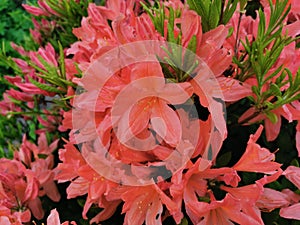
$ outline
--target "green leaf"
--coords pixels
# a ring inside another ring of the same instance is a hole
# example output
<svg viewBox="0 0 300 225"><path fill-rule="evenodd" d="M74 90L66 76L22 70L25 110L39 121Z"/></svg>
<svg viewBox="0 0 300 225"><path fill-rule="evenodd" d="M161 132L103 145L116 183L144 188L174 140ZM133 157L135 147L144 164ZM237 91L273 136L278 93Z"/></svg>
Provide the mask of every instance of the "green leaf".
<svg viewBox="0 0 300 225"><path fill-rule="evenodd" d="M180 223L180 224L177 225L188 225L188 220L184 217Z"/></svg>
<svg viewBox="0 0 300 225"><path fill-rule="evenodd" d="M36 128L35 123L31 121L27 121L29 128L29 130L28 134L31 140L34 140L32 141L36 140L36 132L35 134Z"/></svg>
<svg viewBox="0 0 300 225"><path fill-rule="evenodd" d="M272 83L270 85L270 89L273 95L276 96L282 96L282 93L280 89L276 84Z"/></svg>
<svg viewBox="0 0 300 225"><path fill-rule="evenodd" d="M260 17L259 23L257 36L259 40L263 39L265 34L266 24L264 12L263 13L262 9L259 9L258 14L259 12L259 19Z"/></svg>
<svg viewBox="0 0 300 225"><path fill-rule="evenodd" d="M273 189L276 190L281 191L282 190L282 186L280 182L276 181L273 182L269 184L268 183L268 187Z"/></svg>
<svg viewBox="0 0 300 225"><path fill-rule="evenodd" d="M221 11L221 1L212 1L211 6L210 4L209 14L209 19L210 17L209 21L208 19L209 29L213 29L217 27L220 19Z"/></svg>
<svg viewBox="0 0 300 225"><path fill-rule="evenodd" d="M264 84L268 81L274 77L282 70L283 66L282 64L280 67L279 67L270 75L263 81ZM275 83L278 84L277 79ZM281 81L278 83L281 83L282 79Z"/></svg>
<svg viewBox="0 0 300 225"><path fill-rule="evenodd" d="M191 9L195 11L200 15L207 16L209 15L209 1L205 0L187 0L187 2L190 8Z"/></svg>
<svg viewBox="0 0 300 225"><path fill-rule="evenodd" d="M169 23L167 29L168 33L167 40L172 43L176 43L176 40L174 34L174 27L172 27Z"/></svg>
<svg viewBox="0 0 300 225"><path fill-rule="evenodd" d="M209 20L214 19L216 18L211 18L209 17L210 13L210 9L211 1L209 0L187 0L187 2L190 8L191 9L195 11L201 16L202 22L202 28L204 32L206 32L210 30L209 24Z"/></svg>
<svg viewBox="0 0 300 225"><path fill-rule="evenodd" d="M227 152L225 153L219 157L217 157L216 163L218 167L223 167L227 165L228 165L228 164L230 161L232 157L232 152Z"/></svg>
<svg viewBox="0 0 300 225"><path fill-rule="evenodd" d="M59 58L58 60L60 68L60 74L63 79L66 80L66 71L65 64L64 53L63 48L60 42L58 42L59 50Z"/></svg>
<svg viewBox="0 0 300 225"><path fill-rule="evenodd" d="M234 31L233 27L230 27L228 30L228 34L226 38L226 39L232 36Z"/></svg>
<svg viewBox="0 0 300 225"><path fill-rule="evenodd" d="M3 22L0 22L0 35L4 36L7 31L7 28L6 30L7 26L7 23Z"/></svg>
<svg viewBox="0 0 300 225"><path fill-rule="evenodd" d="M286 68L285 71L288 76L288 79L291 87L293 84L293 76L290 70Z"/></svg>
<svg viewBox="0 0 300 225"><path fill-rule="evenodd" d="M242 181L246 184L250 184L255 183L255 182L257 179L258 175L257 173L249 172L243 172L242 175Z"/></svg>
<svg viewBox="0 0 300 225"><path fill-rule="evenodd" d="M77 199L77 204L78 202L79 206L84 207L86 200L84 199Z"/></svg>
<svg viewBox="0 0 300 225"><path fill-rule="evenodd" d="M197 37L194 35L193 35L187 47L188 49L194 53L196 53L197 45Z"/></svg>
<svg viewBox="0 0 300 225"><path fill-rule="evenodd" d="M299 167L299 163L297 159L293 159L290 164L290 165L294 166Z"/></svg>
<svg viewBox="0 0 300 225"><path fill-rule="evenodd" d="M8 8L8 1L10 0L1 0L0 3L0 12Z"/></svg>
<svg viewBox="0 0 300 225"><path fill-rule="evenodd" d="M265 112L265 114L270 121L274 124L278 122L278 118L276 114L270 111L266 111L268 112Z"/></svg>
<svg viewBox="0 0 300 225"><path fill-rule="evenodd" d="M251 88L253 93L257 96L261 95L260 94L260 92L257 86L252 86Z"/></svg>
<svg viewBox="0 0 300 225"><path fill-rule="evenodd" d="M226 6L226 7L223 13L222 24L227 24L232 17L234 13L236 10L239 0L232 0L234 1L230 3L230 0L228 3Z"/></svg>
<svg viewBox="0 0 300 225"><path fill-rule="evenodd" d="M29 79L32 84L33 84L37 87L48 92L52 92L61 94L65 93L65 91L57 89L58 88L49 85L40 83L32 78L30 76Z"/></svg>
<svg viewBox="0 0 300 225"><path fill-rule="evenodd" d="M2 146L0 146L0 158L3 158L5 155L4 148L3 150Z"/></svg>
<svg viewBox="0 0 300 225"><path fill-rule="evenodd" d="M247 0L240 0L240 9L243 10L245 9L247 2Z"/></svg>

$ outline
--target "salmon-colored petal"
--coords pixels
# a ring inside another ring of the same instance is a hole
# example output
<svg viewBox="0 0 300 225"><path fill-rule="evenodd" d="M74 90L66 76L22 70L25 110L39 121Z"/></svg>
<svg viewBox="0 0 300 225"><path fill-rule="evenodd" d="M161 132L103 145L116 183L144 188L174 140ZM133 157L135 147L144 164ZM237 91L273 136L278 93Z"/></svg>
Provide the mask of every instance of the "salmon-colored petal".
<svg viewBox="0 0 300 225"><path fill-rule="evenodd" d="M255 143L260 135L262 131L263 127L261 125L260 127L255 134L250 136L247 147L245 152L240 159L233 167L235 170L242 171L254 172L269 173L273 173L281 167L281 164L274 162L275 158L275 154L270 152L269 150L265 148L261 148L258 144Z"/></svg>
<svg viewBox="0 0 300 225"><path fill-rule="evenodd" d="M26 173L27 183L25 194L21 199L24 203L25 202L29 200L33 200L37 198L39 189L39 184L37 179L31 171L28 171L27 175Z"/></svg>
<svg viewBox="0 0 300 225"><path fill-rule="evenodd" d="M285 218L290 219L300 220L300 213L299 215L300 207L300 203L296 203L298 204L295 204L291 206L285 208L281 208L279 214L280 216Z"/></svg>
<svg viewBox="0 0 300 225"><path fill-rule="evenodd" d="M296 146L298 153L298 157L300 157L300 123L298 120L298 123L296 127Z"/></svg>
<svg viewBox="0 0 300 225"><path fill-rule="evenodd" d="M50 14L46 11L38 7L26 5L27 4L22 4L23 8L28 12L33 15L38 16L49 16L52 14Z"/></svg>
<svg viewBox="0 0 300 225"><path fill-rule="evenodd" d="M163 212L163 207L162 203L158 201L154 201L149 208L149 209L146 214L146 221L147 225L162 225L161 216Z"/></svg>
<svg viewBox="0 0 300 225"><path fill-rule="evenodd" d="M286 26L285 25L285 30L282 32L286 32L287 30L288 35L292 37L296 37L296 35L300 34L300 20L298 20L294 22Z"/></svg>
<svg viewBox="0 0 300 225"><path fill-rule="evenodd" d="M258 183L257 184L253 184L240 187L233 188L225 186L221 186L221 189L226 191L232 195L234 197L241 200L242 201L246 201L248 205L251 201L251 203L255 203L263 192L263 186Z"/></svg>
<svg viewBox="0 0 300 225"><path fill-rule="evenodd" d="M173 105L177 105L185 103L192 95L193 93L193 88L191 84L187 82L183 82L185 83L167 83L164 87L159 93L158 96L169 103Z"/></svg>
<svg viewBox="0 0 300 225"><path fill-rule="evenodd" d="M118 125L117 135L119 139L120 142L125 143L130 139L135 137L146 129L148 128L150 119L151 111L151 104L152 100L151 98L147 98L141 101L140 101L132 107L127 110L122 116L121 114L121 119L119 120Z"/></svg>
<svg viewBox="0 0 300 225"><path fill-rule="evenodd" d="M77 178L68 186L67 191L67 196L70 200L72 198L76 198L77 196L81 196L86 194L88 193L89 183L87 180L81 177L80 177L78 178Z"/></svg>
<svg viewBox="0 0 300 225"><path fill-rule="evenodd" d="M261 210L264 210L271 211L276 208L279 208L288 206L290 204L289 199L287 195L281 192L268 188L264 188L264 191L260 198L256 204Z"/></svg>
<svg viewBox="0 0 300 225"><path fill-rule="evenodd" d="M44 216L44 211L42 207L42 204L39 198L36 198L28 202L28 206L30 209L35 218L39 219L39 220L43 218Z"/></svg>
<svg viewBox="0 0 300 225"><path fill-rule="evenodd" d="M265 122L266 136L268 141L274 141L277 137L280 131L281 123L281 116L279 115L277 115L278 120L275 124L273 123L268 119L265 120Z"/></svg>
<svg viewBox="0 0 300 225"><path fill-rule="evenodd" d="M160 101L156 103L155 108L154 106L152 110L151 121L151 125L153 129L160 137L164 139L164 141L172 146L176 147L179 143L181 139L182 134L182 130L180 121L176 112L172 109L165 103L161 101Z"/></svg>
<svg viewBox="0 0 300 225"><path fill-rule="evenodd" d="M96 215L96 216L91 219L91 223L97 223L97 224L101 221L103 221L109 219L111 217L112 217L120 203L120 201L110 201L105 204L105 206L101 212Z"/></svg>
<svg viewBox="0 0 300 225"><path fill-rule="evenodd" d="M217 79L220 84L220 86L222 90L224 96L224 100L230 102L237 101L245 97L250 96L252 95L252 91L250 86L246 84L244 84L237 80L232 78L222 77L220 77Z"/></svg>
<svg viewBox="0 0 300 225"><path fill-rule="evenodd" d="M298 167L293 166L289 166L283 173L287 179L291 181L299 190L300 188L300 168Z"/></svg>
<svg viewBox="0 0 300 225"><path fill-rule="evenodd" d="M60 200L61 196L58 190L56 185L53 180L51 180L47 182L43 185L43 188L46 194L52 201L57 202Z"/></svg>
<svg viewBox="0 0 300 225"><path fill-rule="evenodd" d="M265 116L261 114L258 114L257 116L257 112L255 108L253 107L250 108L243 113L240 117L238 121L240 123L242 123L242 125L247 124L253 123L259 121L266 118L265 117Z"/></svg>
<svg viewBox="0 0 300 225"><path fill-rule="evenodd" d="M145 83L138 83L144 86L150 88L156 88L160 86L161 82L164 81L164 76L162 72L162 69L159 63L155 58L148 58L149 61L138 63L135 64L131 72L130 76L133 82L134 81L143 78L150 78L150 79L144 79ZM150 77L157 78L162 78L160 79L151 79L152 78Z"/></svg>
<svg viewBox="0 0 300 225"><path fill-rule="evenodd" d="M47 218L47 225L60 225L60 222L59 215L56 209L52 209L54 210L51 210L50 214Z"/></svg>
<svg viewBox="0 0 300 225"><path fill-rule="evenodd" d="M195 49L198 49L201 43L202 35L201 17L194 11L190 10L184 10L181 17L180 22L181 22L182 42L182 46L186 48L194 35L197 39L197 48Z"/></svg>

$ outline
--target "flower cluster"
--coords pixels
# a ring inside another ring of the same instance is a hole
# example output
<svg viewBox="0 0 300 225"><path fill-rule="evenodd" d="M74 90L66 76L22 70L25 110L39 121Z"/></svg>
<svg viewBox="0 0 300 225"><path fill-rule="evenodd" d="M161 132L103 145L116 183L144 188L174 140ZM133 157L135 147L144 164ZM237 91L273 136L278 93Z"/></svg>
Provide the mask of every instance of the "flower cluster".
<svg viewBox="0 0 300 225"><path fill-rule="evenodd" d="M256 5L257 9L251 8L252 1L238 0L230 1L170 0L166 1L108 0L103 5L81 0L62 0L56 5L53 0L38 0L38 6L23 5L25 9L34 16L35 30L31 30L33 41L42 46L37 49L25 50L20 46L12 45L22 58L12 58L12 67L16 74L5 78L11 87L4 94L0 105L1 115L18 117L19 122L28 127L19 147L15 146L13 159L0 158L0 222L4 224L20 224L39 220L50 225L61 225L58 213L63 216L60 205L75 198L82 203L79 210L82 218L69 218L61 224L79 224L82 220L98 224L114 220L124 224L226 224L259 225L268 224L266 215L273 213L277 215L273 222L300 220L300 170L299 166L300 146L300 59L299 45L297 38L300 33L300 11L295 0L262 1ZM73 36L61 34L57 38L56 34L71 29ZM286 134L282 145L283 129L289 130L290 137ZM287 146L288 137L293 141ZM59 193L64 187L65 193ZM80 16L81 25L77 24Z"/></svg>
<svg viewBox="0 0 300 225"><path fill-rule="evenodd" d="M54 158L52 153L56 148L59 140L57 140L48 145L45 133L42 133L38 140L38 146L27 140L25 135L23 139L19 151L16 151L13 160L1 158L0 188L1 198L1 209L0 220L2 224L19 224L31 222L31 212L35 218L40 219L44 218L44 212L42 208L42 204L40 197L47 195L52 200L56 202L60 200L60 194L54 182L54 173L52 170L54 166Z"/></svg>

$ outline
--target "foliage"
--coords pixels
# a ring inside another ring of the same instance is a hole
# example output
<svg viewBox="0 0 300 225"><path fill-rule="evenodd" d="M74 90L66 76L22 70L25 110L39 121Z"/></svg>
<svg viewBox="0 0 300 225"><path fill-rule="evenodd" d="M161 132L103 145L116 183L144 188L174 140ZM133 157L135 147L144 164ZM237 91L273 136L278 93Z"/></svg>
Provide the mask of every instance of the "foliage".
<svg viewBox="0 0 300 225"><path fill-rule="evenodd" d="M230 0L228 4L225 4L225 1L211 0L207 0L203 1L199 0L188 0L188 5L189 3L190 8L194 10L201 16L202 20L203 31L206 32L217 27L218 25L223 24L227 24L230 19L235 11L238 4L239 0L235 0L231 1Z"/></svg>
<svg viewBox="0 0 300 225"><path fill-rule="evenodd" d="M4 0L0 2L0 78L1 82L0 89L1 96L0 99L2 99L2 93L8 88L7 84L3 79L3 75L8 74L12 72L11 65L7 62L6 57L14 57L18 56L11 46L11 42L21 45L27 49L29 49L32 45L29 39L29 30L32 26L31 20L29 15L21 6L20 2L15 1ZM23 123L18 123L15 118L9 118L5 116L1 115L0 118L0 125L1 129L0 134L0 157L5 156L11 158L13 151L20 143L21 138L23 133L27 131L23 127Z"/></svg>

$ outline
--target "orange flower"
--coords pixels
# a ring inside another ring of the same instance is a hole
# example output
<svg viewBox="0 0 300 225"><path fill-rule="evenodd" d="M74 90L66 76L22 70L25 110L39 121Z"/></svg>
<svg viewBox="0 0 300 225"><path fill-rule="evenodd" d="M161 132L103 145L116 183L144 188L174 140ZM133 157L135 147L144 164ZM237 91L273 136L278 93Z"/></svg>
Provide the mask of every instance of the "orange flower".
<svg viewBox="0 0 300 225"><path fill-rule="evenodd" d="M260 147L256 142L260 135L261 135L263 128L262 124L253 136L251 135L245 152L238 162L232 168L238 171L256 172L265 173L273 173L281 167L281 164L274 162L275 158L275 154L270 152L268 149Z"/></svg>

